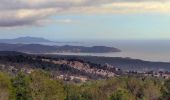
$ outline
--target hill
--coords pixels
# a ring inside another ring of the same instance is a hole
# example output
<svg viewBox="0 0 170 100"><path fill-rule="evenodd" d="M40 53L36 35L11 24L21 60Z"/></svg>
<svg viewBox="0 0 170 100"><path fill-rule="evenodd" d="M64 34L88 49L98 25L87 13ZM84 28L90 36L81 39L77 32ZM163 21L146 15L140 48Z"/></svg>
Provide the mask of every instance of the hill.
<svg viewBox="0 0 170 100"><path fill-rule="evenodd" d="M48 71L52 74L57 78L61 78L65 80L73 80L69 78L74 78L79 79L83 81L90 79L102 79L110 77L113 77L121 73L121 71L116 69L116 68L109 66L101 65L83 61L81 60L74 60L58 59L54 59L50 57L48 57L37 55L33 55L16 52L4 51L0 51L0 71L4 71L14 75L20 72L18 71L22 71L28 74L29 73L33 71L33 70L40 69Z"/></svg>
<svg viewBox="0 0 170 100"><path fill-rule="evenodd" d="M66 55L68 56L62 55L44 55L46 56L55 58L60 59L58 58L63 59L69 59L80 60L92 62L92 63L104 65L107 64L114 66L116 66L116 67L121 69L125 71L125 70L132 71L170 71L170 62L157 62L147 61L136 59L129 58L115 57L104 57L88 56L80 56Z"/></svg>
<svg viewBox="0 0 170 100"><path fill-rule="evenodd" d="M120 52L120 50L116 48L112 47L100 46L87 47L81 46L68 46L70 45L62 46L51 46L47 45L35 44L14 44L0 43L0 51L15 51L27 53L52 53L67 52L72 52L77 53L81 52L82 53L99 53L114 52Z"/></svg>
<svg viewBox="0 0 170 100"><path fill-rule="evenodd" d="M17 43L21 43L25 44L26 42L26 44L31 43L43 43L54 42L43 38L31 37L18 37L20 38L10 39L0 39L0 43L11 43L16 44Z"/></svg>

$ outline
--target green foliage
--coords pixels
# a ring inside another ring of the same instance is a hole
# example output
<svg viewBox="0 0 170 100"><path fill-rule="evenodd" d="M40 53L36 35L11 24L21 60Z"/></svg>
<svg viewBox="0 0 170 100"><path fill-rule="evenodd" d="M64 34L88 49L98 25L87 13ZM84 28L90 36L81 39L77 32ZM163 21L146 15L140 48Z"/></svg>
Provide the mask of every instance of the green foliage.
<svg viewBox="0 0 170 100"><path fill-rule="evenodd" d="M154 80L146 80L148 81L144 81L143 92L143 99L146 100L159 100L162 94L161 91L161 87L160 86L162 85L155 84Z"/></svg>
<svg viewBox="0 0 170 100"><path fill-rule="evenodd" d="M51 79L49 74L42 71L37 71L33 72L30 76L31 78L31 82L30 86L31 90L31 95L33 99L34 100L64 100L66 96L65 97L64 87L62 83L62 82L55 80Z"/></svg>
<svg viewBox="0 0 170 100"><path fill-rule="evenodd" d="M0 72L0 100L13 100L14 98L13 91L11 83L10 78L7 74Z"/></svg>
<svg viewBox="0 0 170 100"><path fill-rule="evenodd" d="M162 80L151 78L132 77L132 76L128 77L124 77L112 78L104 80L91 81L84 83L79 84L75 83L64 82L53 77L48 73L44 71L40 70L36 70L29 74L19 73L19 74L12 78L11 77L4 73L0 73L0 100L161 100L159 99L166 100L170 100L170 80Z"/></svg>
<svg viewBox="0 0 170 100"><path fill-rule="evenodd" d="M95 99L99 100L103 100L105 96L104 95L104 94L98 86L92 85L88 85L90 86L85 86L81 87L82 89L81 96L83 99L84 100L97 100Z"/></svg>
<svg viewBox="0 0 170 100"><path fill-rule="evenodd" d="M25 73L20 72L13 80L12 78L12 85L14 88L16 96L16 100L30 100L31 99L30 95L30 91L29 86L30 81L29 77L24 74Z"/></svg>
<svg viewBox="0 0 170 100"><path fill-rule="evenodd" d="M163 91L162 89L163 95L163 100L170 100L170 79L165 81Z"/></svg>
<svg viewBox="0 0 170 100"><path fill-rule="evenodd" d="M83 100L81 96L81 91L80 86L73 84L66 84L64 88L66 92L66 100Z"/></svg>
<svg viewBox="0 0 170 100"><path fill-rule="evenodd" d="M138 79L134 77L131 77L126 79L127 84L127 88L130 92L131 93L135 96L136 99L141 99L143 96L143 92L142 94L143 90L142 92L143 85L142 80Z"/></svg>
<svg viewBox="0 0 170 100"><path fill-rule="evenodd" d="M135 100L132 94L129 94L131 93L127 90L123 89L119 89L117 90L111 95L110 100Z"/></svg>

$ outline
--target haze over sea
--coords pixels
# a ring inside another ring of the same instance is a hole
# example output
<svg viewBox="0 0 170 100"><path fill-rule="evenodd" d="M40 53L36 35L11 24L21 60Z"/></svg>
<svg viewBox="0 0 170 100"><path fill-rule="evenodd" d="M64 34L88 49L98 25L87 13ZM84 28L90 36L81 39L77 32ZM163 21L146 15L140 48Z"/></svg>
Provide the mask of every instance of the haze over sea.
<svg viewBox="0 0 170 100"><path fill-rule="evenodd" d="M88 41L74 42L61 43L49 44L52 45L68 45L85 46L109 46L118 48L122 50L122 52L112 53L57 53L55 54L68 55L80 55L97 56L114 57L127 57L135 59L139 59L149 61L166 62L170 62L170 40L114 40L116 41L110 40L92 40Z"/></svg>

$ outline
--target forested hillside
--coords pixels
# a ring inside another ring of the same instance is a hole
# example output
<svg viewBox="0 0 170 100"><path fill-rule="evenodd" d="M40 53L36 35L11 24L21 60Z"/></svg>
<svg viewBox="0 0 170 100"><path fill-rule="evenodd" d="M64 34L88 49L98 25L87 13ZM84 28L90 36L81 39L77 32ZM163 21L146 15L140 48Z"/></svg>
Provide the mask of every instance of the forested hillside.
<svg viewBox="0 0 170 100"><path fill-rule="evenodd" d="M153 78L145 78L129 77L125 77L113 78L97 81L91 81L84 83L79 84L75 83L68 83L58 79L54 79L50 74L42 70L35 70L35 71L28 75L21 72L19 73L14 77L9 76L7 73L0 72L0 100L169 100L170 98L170 80L161 80Z"/></svg>
<svg viewBox="0 0 170 100"><path fill-rule="evenodd" d="M85 60L75 58L71 58L67 59L60 57L59 58L53 57L44 56L36 55L30 55L17 52L11 52L5 51L0 53L0 100L170 100L170 79L161 77L156 77L148 74L134 73L136 74L131 73L127 73L118 68L112 66L107 64L105 65L93 63ZM160 74L163 75L163 73Z"/></svg>

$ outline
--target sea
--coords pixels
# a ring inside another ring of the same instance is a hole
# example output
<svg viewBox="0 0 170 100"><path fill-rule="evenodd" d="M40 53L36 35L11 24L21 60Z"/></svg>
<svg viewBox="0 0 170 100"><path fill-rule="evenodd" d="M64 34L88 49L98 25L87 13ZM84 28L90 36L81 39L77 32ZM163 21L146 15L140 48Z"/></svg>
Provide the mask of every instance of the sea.
<svg viewBox="0 0 170 100"><path fill-rule="evenodd" d="M160 62L170 62L170 40L91 40L85 41L85 40L83 41L78 41L72 42L66 41L68 42L58 42L50 44L51 45L66 45L83 46L88 46L86 47L95 46L106 46L113 47L117 48L121 50L121 52L103 53L54 53L52 54L63 55L72 55L89 56L95 56L112 57L121 57L126 58L139 59L147 61Z"/></svg>

